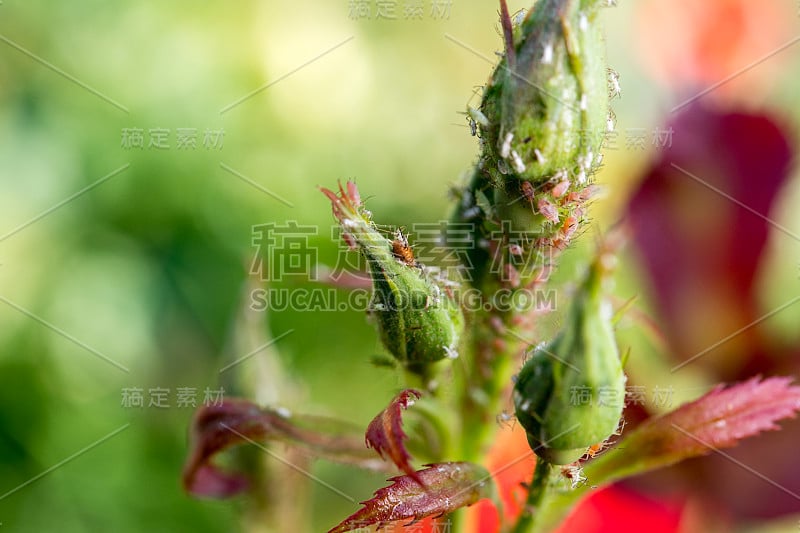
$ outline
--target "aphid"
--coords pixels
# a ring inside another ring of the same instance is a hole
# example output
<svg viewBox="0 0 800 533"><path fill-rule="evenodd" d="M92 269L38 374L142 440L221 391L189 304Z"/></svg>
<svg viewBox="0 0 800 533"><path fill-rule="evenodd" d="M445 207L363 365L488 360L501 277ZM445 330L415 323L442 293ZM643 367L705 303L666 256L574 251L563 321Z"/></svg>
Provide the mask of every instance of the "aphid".
<svg viewBox="0 0 800 533"><path fill-rule="evenodd" d="M595 158L595 164L598 169L601 167L604 160L604 154L600 153L598 153Z"/></svg>
<svg viewBox="0 0 800 533"><path fill-rule="evenodd" d="M512 19L512 23L516 26L520 26L524 20L527 14L527 10L523 8L518 11L511 17Z"/></svg>
<svg viewBox="0 0 800 533"><path fill-rule="evenodd" d="M521 181L521 192L524 197L530 203L532 211L534 210L534 206L535 190L532 184L528 181Z"/></svg>
<svg viewBox="0 0 800 533"><path fill-rule="evenodd" d="M571 192L566 196L565 201L569 203L584 203L597 197L604 190L600 186L593 184L585 187L578 191Z"/></svg>
<svg viewBox="0 0 800 533"><path fill-rule="evenodd" d="M551 195L555 198L560 198L566 193L569 188L571 184L570 180L565 177L555 185L551 191Z"/></svg>
<svg viewBox="0 0 800 533"><path fill-rule="evenodd" d="M577 162L583 170L590 171L594 160L594 154L590 149L588 152L582 155L577 157Z"/></svg>
<svg viewBox="0 0 800 533"><path fill-rule="evenodd" d="M563 224L559 230L557 235L553 240L553 246L558 249L561 250L565 249L578 228L578 217L571 215L566 217Z"/></svg>
<svg viewBox="0 0 800 533"><path fill-rule="evenodd" d="M599 454L607 448L607 441L604 441L593 445L588 448L585 454L586 459L593 458Z"/></svg>
<svg viewBox="0 0 800 533"><path fill-rule="evenodd" d="M497 161L497 166L498 170L501 174L506 175L509 173L509 169L504 159L500 159L498 160Z"/></svg>
<svg viewBox="0 0 800 533"><path fill-rule="evenodd" d="M488 119L480 110L468 106L468 116L478 124L485 127L489 127L490 123Z"/></svg>
<svg viewBox="0 0 800 533"><path fill-rule="evenodd" d="M497 415L496 418L497 424L502 427L510 428L514 427L516 421L516 417L512 414L510 414L504 410L504 411Z"/></svg>
<svg viewBox="0 0 800 533"><path fill-rule="evenodd" d="M399 229L395 233L395 237L392 241L392 253L395 258L402 263L409 266L417 266L417 262L414 256L413 251L409 245L407 238L402 233Z"/></svg>
<svg viewBox="0 0 800 533"><path fill-rule="evenodd" d="M522 197L526 199L531 206L531 211L536 212L536 210L533 206L533 202L536 198L536 190L533 185L530 181L523 181L520 185L520 192L522 192Z"/></svg>
<svg viewBox="0 0 800 533"><path fill-rule="evenodd" d="M522 246L516 243L512 243L508 245L508 249L510 254L516 256L522 256L524 251Z"/></svg>
<svg viewBox="0 0 800 533"><path fill-rule="evenodd" d="M565 218L563 225L561 227L560 232L563 238L568 241L571 239L578 228L578 220L574 214Z"/></svg>
<svg viewBox="0 0 800 533"><path fill-rule="evenodd" d="M538 200L537 206L540 213L550 222L554 223L554 224L559 222L559 216L557 207L547 199L543 198Z"/></svg>

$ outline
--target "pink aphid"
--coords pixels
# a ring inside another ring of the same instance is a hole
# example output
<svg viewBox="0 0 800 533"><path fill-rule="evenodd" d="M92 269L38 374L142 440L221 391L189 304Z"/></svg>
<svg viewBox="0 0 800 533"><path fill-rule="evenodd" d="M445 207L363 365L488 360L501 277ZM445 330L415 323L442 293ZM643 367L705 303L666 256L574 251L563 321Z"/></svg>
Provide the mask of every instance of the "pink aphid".
<svg viewBox="0 0 800 533"><path fill-rule="evenodd" d="M515 256L519 256L523 255L523 248L519 244L513 243L508 245L508 249L510 254Z"/></svg>
<svg viewBox="0 0 800 533"><path fill-rule="evenodd" d="M532 184L528 181L522 181L521 186L521 191L523 195L533 207L534 200L535 194L535 190Z"/></svg>
<svg viewBox="0 0 800 533"><path fill-rule="evenodd" d="M563 239L569 241L574 235L578 228L578 219L572 215L565 218L564 222L560 229L560 233Z"/></svg>
<svg viewBox="0 0 800 533"><path fill-rule="evenodd" d="M564 222L560 228L557 235L553 239L553 246L557 249L564 250L568 245L578 228L578 219L574 216L569 216L564 219Z"/></svg>
<svg viewBox="0 0 800 533"><path fill-rule="evenodd" d="M582 190L570 192L566 198L566 202L570 202L585 203L599 195L602 191L602 187L594 184L586 186Z"/></svg>
<svg viewBox="0 0 800 533"><path fill-rule="evenodd" d="M551 195L555 198L559 198L565 195L571 184L570 180L566 178L556 184L551 191Z"/></svg>
<svg viewBox="0 0 800 533"><path fill-rule="evenodd" d="M543 198L538 201L537 207L540 213L550 222L555 224L559 222L559 216L557 207L547 199Z"/></svg>

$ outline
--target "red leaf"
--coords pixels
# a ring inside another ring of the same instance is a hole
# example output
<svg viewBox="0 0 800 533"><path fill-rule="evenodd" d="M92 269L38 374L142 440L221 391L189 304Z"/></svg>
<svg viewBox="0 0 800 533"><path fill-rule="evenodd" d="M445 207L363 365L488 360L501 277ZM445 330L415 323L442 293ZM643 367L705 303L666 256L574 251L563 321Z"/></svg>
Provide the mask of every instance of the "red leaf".
<svg viewBox="0 0 800 533"><path fill-rule="evenodd" d="M734 446L739 440L756 435L763 431L780 429L775 422L782 419L793 417L800 408L800 387L790 385L792 379L787 377L774 377L763 380L756 377L744 382L725 388L719 386L697 400L684 405L665 415L649 419L622 440L616 452L603 455L587 466L586 473L593 483L608 481L670 465L684 459L707 454L718 449Z"/></svg>
<svg viewBox="0 0 800 533"><path fill-rule="evenodd" d="M775 421L794 416L796 411L800 409L800 387L791 386L792 377L773 377L762 381L757 376L747 381L727 388L719 385L698 400L685 405L664 417L670 424L693 434L696 439L704 440L717 447L727 447L735 445L738 440L755 435L763 431L780 429Z"/></svg>
<svg viewBox="0 0 800 533"><path fill-rule="evenodd" d="M414 401L421 397L421 393L413 389L406 389L396 396L386 408L370 422L366 432L366 445L375 449L382 458L388 457L395 465L418 483L422 484L422 481L410 463L411 457L403 442L407 437L402 428L402 411L413 405Z"/></svg>
<svg viewBox="0 0 800 533"><path fill-rule="evenodd" d="M345 424L316 417L300 416L288 417L268 408L262 408L246 399L227 399L219 405L206 406L196 411L191 430L190 455L183 470L183 483L185 490L197 496L220 498L231 496L249 488L247 478L239 474L223 470L211 463L211 459L217 454L235 445L256 441L279 440L307 450L315 456L379 471L386 471L385 464L375 459L363 446L356 430L345 429ZM323 431L319 429L322 425L333 426Z"/></svg>
<svg viewBox="0 0 800 533"><path fill-rule="evenodd" d="M375 492L375 497L362 503L363 507L334 528L328 533L341 533L374 525L379 528L393 522L404 520L416 521L431 516L439 516L473 504L483 498L490 497L493 493L493 485L489 473L482 467L471 463L461 462L452 462L431 465L416 472L424 486L408 475L391 478L392 484Z"/></svg>

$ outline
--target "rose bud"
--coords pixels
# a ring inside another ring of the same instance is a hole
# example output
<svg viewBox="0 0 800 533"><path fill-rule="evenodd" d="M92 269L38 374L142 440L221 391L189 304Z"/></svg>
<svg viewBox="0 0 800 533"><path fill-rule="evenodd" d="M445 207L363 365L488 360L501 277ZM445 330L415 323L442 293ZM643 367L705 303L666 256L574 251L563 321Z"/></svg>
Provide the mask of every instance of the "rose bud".
<svg viewBox="0 0 800 533"><path fill-rule="evenodd" d="M530 446L542 459L555 464L567 464L575 461L585 454L588 448L604 441L617 430L623 408L626 382L612 328L610 304L604 299L602 287L609 261L609 254L600 254L590 268L586 278L576 293L561 330L553 340L536 347L517 378L513 394L517 418L526 431Z"/></svg>
<svg viewBox="0 0 800 533"><path fill-rule="evenodd" d="M348 182L346 189L340 186L338 194L326 189L321 190L331 200L334 214L340 223L347 241L354 244L366 258L374 288L370 310L376 321L382 342L395 359L413 372L424 374L426 365L447 358L457 358L457 347L464 325L462 311L448 291L441 288L425 276L422 266L418 264L406 239L398 230L391 240L379 232L362 206L355 184Z"/></svg>

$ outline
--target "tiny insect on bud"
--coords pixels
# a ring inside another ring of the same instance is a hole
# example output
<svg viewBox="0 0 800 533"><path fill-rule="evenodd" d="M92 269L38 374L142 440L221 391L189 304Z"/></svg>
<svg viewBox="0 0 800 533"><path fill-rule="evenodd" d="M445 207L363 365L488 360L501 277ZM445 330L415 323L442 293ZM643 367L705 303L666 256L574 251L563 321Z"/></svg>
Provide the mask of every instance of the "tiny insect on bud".
<svg viewBox="0 0 800 533"><path fill-rule="evenodd" d="M490 278L507 286L514 277L502 268L504 261L519 265L537 265L550 260L552 253L558 253L567 247L586 218L576 214L595 188L591 180L600 167L609 111L609 84L616 80L607 70L599 15L605 0L538 0L524 16L510 16L505 1L500 1L500 19L504 44L503 58L484 87L479 110L468 108L467 113L480 132L481 155L462 198L470 194L470 204L458 208L452 217L455 222L475 224L484 229L476 231L475 242L490 236L504 246L485 254L480 243L469 257L476 279ZM519 288L538 281L535 268L519 268ZM517 249L504 249L513 235L529 235L520 256ZM478 195L486 201L478 203Z"/></svg>
<svg viewBox="0 0 800 533"><path fill-rule="evenodd" d="M616 78L608 74L597 17L602 1L539 0L531 11L515 26L511 20L502 19L507 53L485 90L481 110L487 122L483 127L488 149L494 152L487 158L496 163L506 159L516 173L514 177L538 182L553 176L562 169L579 174L575 164L581 156L598 150L605 129L610 87L617 88Z"/></svg>
<svg viewBox="0 0 800 533"><path fill-rule="evenodd" d="M560 181L555 185L551 191L551 195L555 198L559 198L563 196L568 190L571 184L569 179L564 178L564 179Z"/></svg>
<svg viewBox="0 0 800 533"><path fill-rule="evenodd" d="M578 226L578 218L575 216L570 216L565 219L560 231L561 237L566 240L569 241L573 236L577 230Z"/></svg>
<svg viewBox="0 0 800 533"><path fill-rule="evenodd" d="M332 204L334 214L345 232L349 244L354 244L367 260L374 288L370 308L376 321L383 344L394 357L412 371L423 372L426 364L448 358L454 359L463 327L463 312L451 296L452 290L442 290L439 285L425 276L416 259L405 235L399 229L391 240L381 234L365 213L356 186L349 181L346 188L340 186L338 192L322 189Z"/></svg>
<svg viewBox="0 0 800 533"><path fill-rule="evenodd" d="M533 205L535 198L535 191L533 185L528 181L521 181L521 191L525 199Z"/></svg>
<svg viewBox="0 0 800 533"><path fill-rule="evenodd" d="M417 263L414 257L413 251L410 246L407 239L399 229L395 233L395 238L391 241L392 249L392 253L395 258L402 263L409 266L417 266Z"/></svg>

